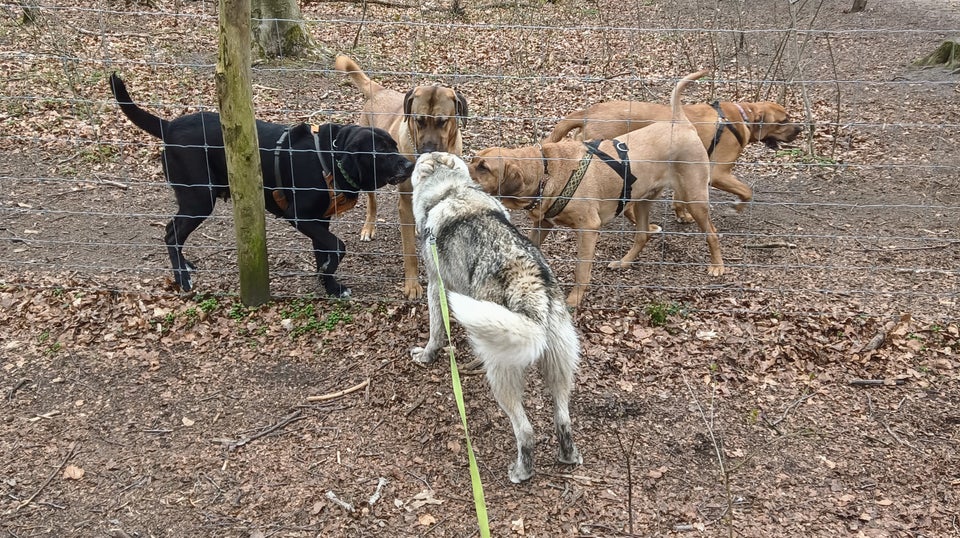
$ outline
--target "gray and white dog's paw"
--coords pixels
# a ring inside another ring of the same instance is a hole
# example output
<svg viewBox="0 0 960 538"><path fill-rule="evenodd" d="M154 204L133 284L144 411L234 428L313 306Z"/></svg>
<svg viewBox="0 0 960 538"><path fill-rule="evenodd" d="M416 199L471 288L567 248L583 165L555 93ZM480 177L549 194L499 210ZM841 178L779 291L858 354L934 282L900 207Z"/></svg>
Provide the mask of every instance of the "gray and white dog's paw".
<svg viewBox="0 0 960 538"><path fill-rule="evenodd" d="M411 356L415 362L422 364L428 364L436 361L437 351L429 351L422 347L415 347L410 350Z"/></svg>

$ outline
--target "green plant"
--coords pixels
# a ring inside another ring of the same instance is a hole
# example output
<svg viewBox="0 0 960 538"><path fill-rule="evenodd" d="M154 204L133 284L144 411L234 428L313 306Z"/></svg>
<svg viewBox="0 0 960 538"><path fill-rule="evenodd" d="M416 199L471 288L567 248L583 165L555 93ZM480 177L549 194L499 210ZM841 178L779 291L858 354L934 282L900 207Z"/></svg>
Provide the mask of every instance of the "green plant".
<svg viewBox="0 0 960 538"><path fill-rule="evenodd" d="M246 318L252 310L246 307L241 303L235 302L231 307L228 312L228 317L237 322L239 322Z"/></svg>
<svg viewBox="0 0 960 538"><path fill-rule="evenodd" d="M216 297L211 297L202 295L197 297L197 306L203 314L208 314L212 312L218 308L220 304Z"/></svg>
<svg viewBox="0 0 960 538"><path fill-rule="evenodd" d="M682 313L684 310L682 306L673 302L669 302L665 303L651 303L645 308L645 312L649 317L652 325L657 326L661 326L665 324L670 316Z"/></svg>
<svg viewBox="0 0 960 538"><path fill-rule="evenodd" d="M291 332L292 336L297 337L310 332L320 333L332 331L340 324L353 322L353 316L347 310L348 303L341 301L333 302L331 310L324 315L317 311L313 297L293 300L286 308L281 310L281 314L284 318L292 320L295 324Z"/></svg>

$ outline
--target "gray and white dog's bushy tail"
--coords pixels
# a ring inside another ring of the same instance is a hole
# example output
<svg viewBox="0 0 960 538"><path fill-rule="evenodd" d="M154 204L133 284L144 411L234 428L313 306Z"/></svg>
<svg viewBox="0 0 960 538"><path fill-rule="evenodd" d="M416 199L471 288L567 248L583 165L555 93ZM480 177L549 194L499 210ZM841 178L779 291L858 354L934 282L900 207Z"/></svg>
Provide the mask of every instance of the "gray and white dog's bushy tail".
<svg viewBox="0 0 960 538"><path fill-rule="evenodd" d="M535 362L544 352L547 346L547 336L543 325L523 315L514 312L496 303L478 300L471 297L453 292L448 292L447 296L450 307L458 322L466 328L468 336L478 355L485 360L495 361L505 366L527 367Z"/></svg>

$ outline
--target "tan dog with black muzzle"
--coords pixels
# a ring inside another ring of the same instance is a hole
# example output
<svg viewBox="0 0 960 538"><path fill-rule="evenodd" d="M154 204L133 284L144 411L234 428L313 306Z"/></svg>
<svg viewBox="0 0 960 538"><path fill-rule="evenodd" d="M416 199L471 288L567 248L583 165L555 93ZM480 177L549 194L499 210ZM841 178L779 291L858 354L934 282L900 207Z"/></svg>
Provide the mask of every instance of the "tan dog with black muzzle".
<svg viewBox="0 0 960 538"><path fill-rule="evenodd" d="M671 96L672 114L668 121L656 122L647 127L594 145L573 141L565 141L512 149L489 148L479 152L470 164L471 177L487 192L498 196L507 208L528 210L534 226L529 239L539 247L554 225L566 226L577 231L577 257L574 286L567 298L567 306L579 306L589 285L599 230L624 209L632 206L635 217L636 230L633 246L621 260L610 264L610 268L625 268L636 259L648 240L650 233L649 216L650 206L664 188L672 188L706 236L710 257L708 273L713 276L723 275L724 271L718 236L709 216L709 159L695 129L686 117L680 104L680 93L687 84L705 75L709 71L701 71L684 77L676 86ZM620 155L619 161L610 155Z"/></svg>
<svg viewBox="0 0 960 538"><path fill-rule="evenodd" d="M334 61L336 69L347 74L366 99L358 124L385 129L397 142L400 152L414 163L419 154L440 151L460 155L462 151L462 138L460 126L468 114L466 101L460 93L448 87L438 85L416 86L404 94L384 87L369 78L352 58L339 54ZM398 204L405 279L403 293L409 299L419 299L424 291L419 282L414 217L412 207L412 183L408 180L398 184L399 199ZM375 193L369 192L365 221L361 233L361 241L371 241L375 235L377 207Z"/></svg>
<svg viewBox="0 0 960 538"><path fill-rule="evenodd" d="M684 112L695 128L711 160L711 185L737 196L742 201L735 206L739 212L753 197L752 189L737 178L732 171L736 161L748 143L762 142L774 150L782 143L792 142L802 132L802 126L791 121L784 107L777 103L768 101L754 102L725 102L706 103L683 105ZM636 129L644 128L657 121L670 121L671 107L656 103L632 101L611 101L598 104L572 113L560 121L545 141L558 142L571 132L579 129L576 139L589 140L597 138L611 139ZM679 221L692 222L692 217L683 211L682 205L673 204Z"/></svg>

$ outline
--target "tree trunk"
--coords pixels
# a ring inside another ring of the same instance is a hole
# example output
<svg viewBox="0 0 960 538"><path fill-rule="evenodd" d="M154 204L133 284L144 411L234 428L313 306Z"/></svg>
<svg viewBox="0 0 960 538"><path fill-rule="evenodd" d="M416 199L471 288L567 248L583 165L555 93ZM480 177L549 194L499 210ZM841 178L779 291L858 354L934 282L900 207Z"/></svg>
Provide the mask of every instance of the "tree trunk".
<svg viewBox="0 0 960 538"><path fill-rule="evenodd" d="M239 267L241 302L247 306L257 306L270 300L265 230L265 215L263 185L259 148L252 101L250 27L250 0L219 0L219 56L216 71L216 81L228 176L233 208Z"/></svg>
<svg viewBox="0 0 960 538"><path fill-rule="evenodd" d="M307 49L312 49L314 45L304 26L301 13L296 0L252 0L252 25L253 39L259 58L278 58L298 55Z"/></svg>
<svg viewBox="0 0 960 538"><path fill-rule="evenodd" d="M853 0L853 4L851 8L844 13L855 13L863 11L866 8L867 0Z"/></svg>

